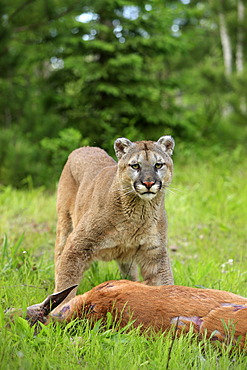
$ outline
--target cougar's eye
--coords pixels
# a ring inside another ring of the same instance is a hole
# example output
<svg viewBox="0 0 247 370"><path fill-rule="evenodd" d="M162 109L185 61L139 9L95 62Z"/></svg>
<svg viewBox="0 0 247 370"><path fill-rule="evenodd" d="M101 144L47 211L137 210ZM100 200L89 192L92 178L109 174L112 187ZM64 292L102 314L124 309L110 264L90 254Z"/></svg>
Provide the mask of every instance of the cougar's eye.
<svg viewBox="0 0 247 370"><path fill-rule="evenodd" d="M161 169L162 168L164 164L162 163L156 163L155 165L155 169Z"/></svg>
<svg viewBox="0 0 247 370"><path fill-rule="evenodd" d="M136 170L140 169L140 165L137 163L135 164L130 164L131 167L135 170Z"/></svg>

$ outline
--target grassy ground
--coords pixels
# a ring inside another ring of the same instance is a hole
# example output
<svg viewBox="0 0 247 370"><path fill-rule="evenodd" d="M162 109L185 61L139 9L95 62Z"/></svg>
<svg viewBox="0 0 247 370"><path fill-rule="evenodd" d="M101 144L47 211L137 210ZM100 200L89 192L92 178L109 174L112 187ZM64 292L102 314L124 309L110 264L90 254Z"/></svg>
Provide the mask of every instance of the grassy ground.
<svg viewBox="0 0 247 370"><path fill-rule="evenodd" d="M138 335L138 331L118 332L110 329L104 330L98 326L91 330L85 322L78 326L71 325L64 328L59 325L45 327L37 336L22 318L17 318L15 322L7 325L3 312L6 307L24 307L41 301L54 290L53 276L54 272L53 257L56 218L55 209L55 195L40 189L30 189L26 191L17 191L6 186L0 190L0 207L1 219L0 230L2 246L0 253L0 298L1 302L0 315L0 369L126 369L166 369L172 335L156 335L150 338ZM176 284L222 289L247 296L246 244L247 194L245 153L239 148L231 152L214 155L209 152L198 156L195 152L178 149L177 159L175 156L175 173L174 180L166 199L166 207L169 219L169 244ZM174 341L169 363L169 369L247 369L247 358L239 353L231 353L228 347L221 354L206 341L199 343L189 334ZM79 289L80 294L103 281L120 277L116 265L112 263L95 263L87 273Z"/></svg>

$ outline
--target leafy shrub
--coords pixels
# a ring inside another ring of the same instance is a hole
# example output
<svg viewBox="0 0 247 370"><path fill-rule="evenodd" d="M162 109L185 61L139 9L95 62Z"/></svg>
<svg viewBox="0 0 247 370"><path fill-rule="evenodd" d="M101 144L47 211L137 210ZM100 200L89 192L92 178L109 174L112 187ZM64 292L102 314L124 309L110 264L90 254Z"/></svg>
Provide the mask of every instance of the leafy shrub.
<svg viewBox="0 0 247 370"><path fill-rule="evenodd" d="M77 130L73 128L67 128L60 131L58 137L52 138L47 137L41 140L41 146L48 154L51 166L50 170L53 174L57 179L60 174L70 152L79 147L82 146L88 145L89 142L88 139L82 139L81 133Z"/></svg>

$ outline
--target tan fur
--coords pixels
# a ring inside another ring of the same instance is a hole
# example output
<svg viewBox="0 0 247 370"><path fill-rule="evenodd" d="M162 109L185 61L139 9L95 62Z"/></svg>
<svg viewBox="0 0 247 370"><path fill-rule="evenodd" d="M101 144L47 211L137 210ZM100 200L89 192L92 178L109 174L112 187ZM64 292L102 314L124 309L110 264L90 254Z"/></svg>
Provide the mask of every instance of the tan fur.
<svg viewBox="0 0 247 370"><path fill-rule="evenodd" d="M83 273L93 260L116 260L124 277L128 276L133 280L138 280L137 263L140 267L142 275L149 285L173 284L173 277L166 248L167 238L167 222L164 206L165 187L171 183L173 165L171 157L174 146L174 140L169 136L163 136L156 142L146 141L133 143L125 138L120 138L115 141L115 150L119 160L117 164L103 149L88 147L80 148L71 153L64 168L59 182L57 198L57 209L58 217L55 256L55 291L60 291L72 285L79 283ZM75 290L67 300L76 294Z"/></svg>
<svg viewBox="0 0 247 370"><path fill-rule="evenodd" d="M100 319L107 321L107 312L111 312L113 316L113 322L118 323L121 328L125 326L133 319L135 328L140 325L144 331L151 328L158 332L167 330L177 326L177 334L185 333L192 329L196 333L203 338L205 335L212 340L234 345L238 344L247 350L247 299L238 295L229 292L211 289L202 289L180 286L148 286L137 282L133 282L125 280L118 281L109 281L101 284L95 287L91 290L74 298L62 307L55 313L51 313L50 317L55 320L62 321L69 321L77 317L82 318L90 319L93 323Z"/></svg>

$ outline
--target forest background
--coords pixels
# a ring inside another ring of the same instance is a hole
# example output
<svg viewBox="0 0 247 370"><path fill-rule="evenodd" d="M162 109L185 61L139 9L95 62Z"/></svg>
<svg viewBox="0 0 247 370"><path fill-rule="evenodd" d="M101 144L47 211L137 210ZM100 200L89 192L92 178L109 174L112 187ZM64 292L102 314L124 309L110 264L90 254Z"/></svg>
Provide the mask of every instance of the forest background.
<svg viewBox="0 0 247 370"><path fill-rule="evenodd" d="M120 136L125 136L132 140L156 139L165 134L172 134L179 145L180 158L187 153L195 155L202 154L204 148L209 148L215 154L243 146L246 141L247 94L246 45L247 24L244 20L246 11L243 0L175 0L171 1L85 0L2 0L0 6L0 155L0 184L21 187L28 185L51 187L55 185L68 154L73 149L82 145L95 145L103 147L112 155L113 140Z"/></svg>

